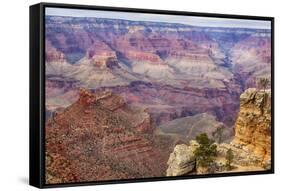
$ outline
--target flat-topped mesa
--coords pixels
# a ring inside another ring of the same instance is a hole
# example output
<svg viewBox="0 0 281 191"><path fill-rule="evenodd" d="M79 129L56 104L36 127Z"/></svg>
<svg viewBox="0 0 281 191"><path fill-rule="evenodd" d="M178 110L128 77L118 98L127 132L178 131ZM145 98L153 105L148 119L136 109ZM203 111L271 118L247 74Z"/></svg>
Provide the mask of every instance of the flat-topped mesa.
<svg viewBox="0 0 281 191"><path fill-rule="evenodd" d="M110 52L108 56L106 52L105 54L97 55L96 55L92 58L93 60L93 64L98 67L101 68L107 68L105 67L110 68L119 67L118 62L118 61L115 54L113 55L109 55L111 54Z"/></svg>
<svg viewBox="0 0 281 191"><path fill-rule="evenodd" d="M157 64L161 64L162 62L161 58L157 55L149 52L133 51L132 50L125 53L125 55L130 59L138 61L146 61Z"/></svg>
<svg viewBox="0 0 281 191"><path fill-rule="evenodd" d="M260 162L264 165L270 164L271 154L271 94L270 90L260 91L254 88L250 88L245 91L240 97L240 110L235 126L235 137L232 144L243 149L251 151L254 155L258 157Z"/></svg>

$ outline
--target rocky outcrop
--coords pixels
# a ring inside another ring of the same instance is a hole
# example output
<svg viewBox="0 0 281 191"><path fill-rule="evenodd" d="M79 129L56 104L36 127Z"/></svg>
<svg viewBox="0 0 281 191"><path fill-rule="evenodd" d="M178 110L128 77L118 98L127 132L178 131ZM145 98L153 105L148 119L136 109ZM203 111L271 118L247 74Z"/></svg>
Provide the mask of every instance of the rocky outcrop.
<svg viewBox="0 0 281 191"><path fill-rule="evenodd" d="M167 161L168 168L166 172L166 176L178 176L185 175L195 170L196 166L196 162L195 157L193 153L197 146L198 146L197 142L191 140L189 146L185 144L179 144L175 146L174 150L170 155L168 162Z"/></svg>
<svg viewBox="0 0 281 191"><path fill-rule="evenodd" d="M235 125L235 134L233 140L229 143L220 143L222 144L215 143L217 146L217 155L212 166L207 168L200 167L192 163L195 159L192 150L192 145L197 145L192 140L189 146L185 144L177 145L176 146L168 161L167 176L177 176L191 173L194 168L197 174L202 174L226 172L231 172L258 171L271 169L271 94L270 90L258 90L254 88L249 88L240 97L240 110ZM233 169L227 169L225 165L226 161L227 153L230 149L233 153L233 162L232 160ZM193 164L190 167L189 164Z"/></svg>
<svg viewBox="0 0 281 191"><path fill-rule="evenodd" d="M235 126L235 137L232 143L234 146L242 149L251 153L258 158L258 161L266 166L270 166L271 154L271 94L270 90L260 91L252 88L247 90L241 95L240 100L240 110Z"/></svg>
<svg viewBox="0 0 281 191"><path fill-rule="evenodd" d="M245 91L240 97L240 110L235 125L235 133L234 138L230 144L219 144L218 146L219 158L225 158L227 150L230 149L234 152L234 158L233 163L238 168L234 171L253 170L262 170L271 168L271 90L258 90L254 88L250 88Z"/></svg>
<svg viewBox="0 0 281 191"><path fill-rule="evenodd" d="M163 137L152 134L153 128L150 122L148 113L142 109L128 106L121 97L109 91L102 91L93 93L85 89L80 89L78 101L49 117L46 123L46 180L48 184L53 183L92 181L149 177L159 177L165 175L166 163L169 154L173 145L173 140L168 137Z"/></svg>

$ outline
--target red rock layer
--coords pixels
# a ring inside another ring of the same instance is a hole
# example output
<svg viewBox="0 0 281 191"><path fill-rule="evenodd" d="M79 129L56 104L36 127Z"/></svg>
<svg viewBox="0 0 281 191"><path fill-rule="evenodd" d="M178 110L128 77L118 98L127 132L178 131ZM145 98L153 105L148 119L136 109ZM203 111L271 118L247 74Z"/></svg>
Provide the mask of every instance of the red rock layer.
<svg viewBox="0 0 281 191"><path fill-rule="evenodd" d="M122 98L110 92L98 92L94 94L82 89L78 101L71 105L61 112L55 113L46 123L46 177L47 183L79 182L88 181L96 181L118 179L125 179L149 177L157 177L165 175L166 163L172 141L150 134L152 131L149 117L146 112L137 109L133 109L126 105Z"/></svg>

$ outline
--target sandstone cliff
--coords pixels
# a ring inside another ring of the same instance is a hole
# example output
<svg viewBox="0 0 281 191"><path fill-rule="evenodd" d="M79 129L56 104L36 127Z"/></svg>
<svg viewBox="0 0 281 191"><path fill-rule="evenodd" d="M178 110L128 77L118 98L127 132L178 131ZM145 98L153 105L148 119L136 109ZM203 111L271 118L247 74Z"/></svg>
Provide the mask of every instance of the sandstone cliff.
<svg viewBox="0 0 281 191"><path fill-rule="evenodd" d="M271 156L271 91L257 91L256 89L250 88L243 93L240 97L240 110L235 126L235 137L231 144L237 147L248 151L257 157L261 164L267 165L270 164Z"/></svg>

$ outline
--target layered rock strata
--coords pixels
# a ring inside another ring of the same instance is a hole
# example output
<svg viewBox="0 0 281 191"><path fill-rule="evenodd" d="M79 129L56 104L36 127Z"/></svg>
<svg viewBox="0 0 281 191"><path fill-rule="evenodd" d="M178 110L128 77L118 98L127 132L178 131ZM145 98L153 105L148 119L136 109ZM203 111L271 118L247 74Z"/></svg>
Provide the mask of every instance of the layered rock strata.
<svg viewBox="0 0 281 191"><path fill-rule="evenodd" d="M151 177L159 177L165 175L166 163L173 141L167 137L161 137L152 134L153 130L149 116L146 112L141 109L129 107L121 97L111 92L99 92L93 93L81 88L78 100L73 104L61 111L53 114L46 123L46 179L47 183L55 183L93 181L124 179Z"/></svg>
<svg viewBox="0 0 281 191"><path fill-rule="evenodd" d="M257 157L259 162L267 166L270 166L271 154L271 94L270 90L259 90L252 88L245 91L240 97L240 110L235 126L235 137L231 144L234 146L240 148L251 153Z"/></svg>

